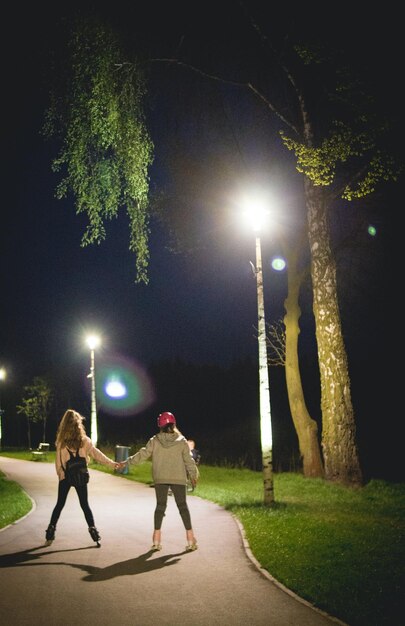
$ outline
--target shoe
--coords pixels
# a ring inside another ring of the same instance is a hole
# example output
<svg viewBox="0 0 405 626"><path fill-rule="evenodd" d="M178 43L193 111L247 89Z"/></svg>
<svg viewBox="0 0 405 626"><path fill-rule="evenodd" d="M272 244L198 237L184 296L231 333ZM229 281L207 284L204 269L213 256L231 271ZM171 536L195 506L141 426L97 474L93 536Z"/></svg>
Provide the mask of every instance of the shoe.
<svg viewBox="0 0 405 626"><path fill-rule="evenodd" d="M100 547L100 540L101 538L99 533L95 526L94 528L94 526L88 528L90 534L93 540L97 543L97 547Z"/></svg>
<svg viewBox="0 0 405 626"><path fill-rule="evenodd" d="M153 533L151 550L155 551L159 551L162 549L161 540L161 530L159 529L155 529Z"/></svg>
<svg viewBox="0 0 405 626"><path fill-rule="evenodd" d="M49 524L47 529L46 530L46 545L51 545L52 542L55 538L55 532L56 528L54 525L50 524Z"/></svg>
<svg viewBox="0 0 405 626"><path fill-rule="evenodd" d="M198 549L197 541L195 538L194 541L189 543L188 544L185 548L186 552L189 552L194 551Z"/></svg>

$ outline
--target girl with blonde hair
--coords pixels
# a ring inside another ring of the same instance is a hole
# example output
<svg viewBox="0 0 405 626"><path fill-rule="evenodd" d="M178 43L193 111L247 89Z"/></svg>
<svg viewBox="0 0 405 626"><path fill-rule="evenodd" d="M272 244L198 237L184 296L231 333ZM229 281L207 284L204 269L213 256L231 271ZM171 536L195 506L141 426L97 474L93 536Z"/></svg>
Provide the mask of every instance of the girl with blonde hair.
<svg viewBox="0 0 405 626"><path fill-rule="evenodd" d="M53 510L46 534L47 545L51 544L55 537L56 525L66 501L71 485L65 476L66 464L70 457L70 452L86 459L86 466L89 457L100 463L118 470L120 465L112 460L95 447L86 433L83 423L84 417L72 409L68 409L63 416L58 427L56 439L56 447L55 466L59 481L57 502ZM89 532L92 538L99 547L100 535L94 523L93 514L88 503L88 491L87 484L79 486L74 485L87 523Z"/></svg>

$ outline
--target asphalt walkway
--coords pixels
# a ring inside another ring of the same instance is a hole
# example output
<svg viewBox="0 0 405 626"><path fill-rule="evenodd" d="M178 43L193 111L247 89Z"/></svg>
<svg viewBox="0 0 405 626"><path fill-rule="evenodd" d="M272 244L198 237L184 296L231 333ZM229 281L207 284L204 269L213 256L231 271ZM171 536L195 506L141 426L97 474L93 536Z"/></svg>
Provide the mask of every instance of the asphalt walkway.
<svg viewBox="0 0 405 626"><path fill-rule="evenodd" d="M30 514L0 532L0 623L9 626L70 626L88 622L100 626L175 626L183 624L199 626L330 626L341 622L315 609L281 586L262 570L251 554L240 526L232 515L219 506L190 494L188 501L199 549L191 553L185 553L185 532L174 501L170 497L162 529L162 552L150 552L155 500L154 490L148 486L90 469L89 500L101 538L101 549L91 540L75 491L71 490L57 527L56 540L47 548L44 538L50 515L56 501L57 479L53 463L23 461L0 457L0 468L9 479L19 483L32 499L34 506Z"/></svg>

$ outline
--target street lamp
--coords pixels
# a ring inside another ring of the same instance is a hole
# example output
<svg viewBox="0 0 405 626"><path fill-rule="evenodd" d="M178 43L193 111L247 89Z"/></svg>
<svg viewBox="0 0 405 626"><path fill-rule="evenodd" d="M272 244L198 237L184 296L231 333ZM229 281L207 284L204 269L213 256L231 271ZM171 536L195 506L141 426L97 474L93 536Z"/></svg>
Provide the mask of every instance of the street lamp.
<svg viewBox="0 0 405 626"><path fill-rule="evenodd" d="M94 446L97 446L98 438L97 418L96 397L96 390L95 367L95 350L100 344L100 338L95 335L91 335L86 338L86 342L90 350L91 359L90 363L90 373L88 374L88 378L91 378L91 439Z"/></svg>
<svg viewBox="0 0 405 626"><path fill-rule="evenodd" d="M259 376L260 422L261 444L264 492L264 504L271 507L274 503L273 471L272 460L272 431L268 364L265 317L264 302L261 245L259 233L266 219L267 213L262 203L250 202L246 214L256 234L256 265L254 272L256 276L258 316L258 340Z"/></svg>
<svg viewBox="0 0 405 626"><path fill-rule="evenodd" d="M0 450L2 447L2 416L4 411L1 407L1 384L0 387ZM6 376L6 371L2 366L0 369L0 383L5 380Z"/></svg>

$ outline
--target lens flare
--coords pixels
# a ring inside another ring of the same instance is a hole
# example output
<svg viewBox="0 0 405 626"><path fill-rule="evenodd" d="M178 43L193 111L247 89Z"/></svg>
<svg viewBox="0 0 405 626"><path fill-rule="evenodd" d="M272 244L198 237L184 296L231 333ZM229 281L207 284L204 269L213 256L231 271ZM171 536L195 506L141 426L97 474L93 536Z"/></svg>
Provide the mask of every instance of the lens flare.
<svg viewBox="0 0 405 626"><path fill-rule="evenodd" d="M274 259L273 257L271 264L273 269L277 271L282 271L285 269L286 265L286 263L284 259L280 257L275 257Z"/></svg>
<svg viewBox="0 0 405 626"><path fill-rule="evenodd" d="M121 381L117 380L110 380L106 382L104 389L108 397L113 398L121 398L127 395L127 389Z"/></svg>
<svg viewBox="0 0 405 626"><path fill-rule="evenodd" d="M133 415L141 412L153 403L155 396L153 387L145 370L137 363L130 359L115 355L113 356L104 356L97 361L95 366L96 380L96 390L97 404L104 412L118 416Z"/></svg>

